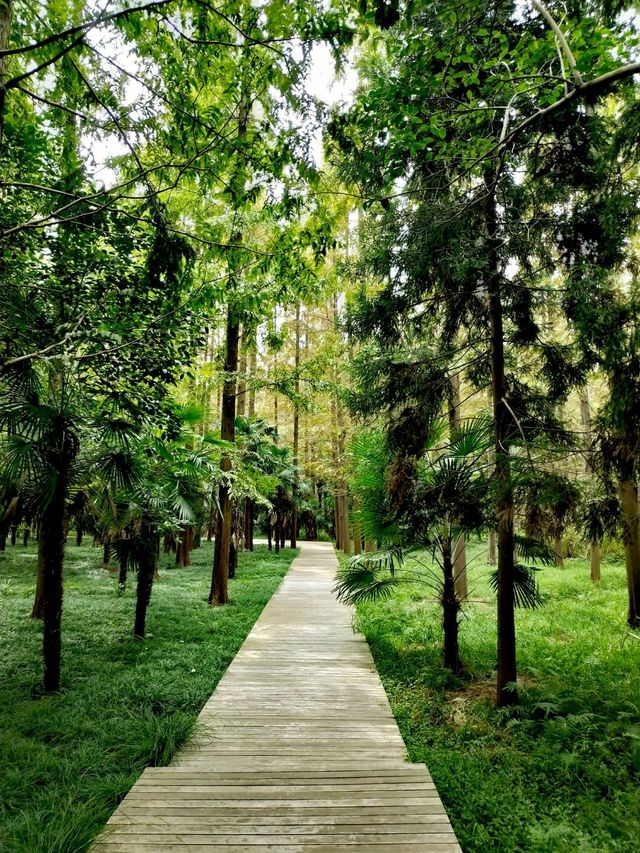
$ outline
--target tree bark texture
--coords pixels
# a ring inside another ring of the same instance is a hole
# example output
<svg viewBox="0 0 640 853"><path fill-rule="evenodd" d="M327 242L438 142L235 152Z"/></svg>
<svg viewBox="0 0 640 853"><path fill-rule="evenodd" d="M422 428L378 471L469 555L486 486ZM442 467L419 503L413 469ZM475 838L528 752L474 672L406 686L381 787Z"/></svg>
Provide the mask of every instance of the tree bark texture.
<svg viewBox="0 0 640 853"><path fill-rule="evenodd" d="M297 548L298 524L298 510L297 506L298 494L298 480L297 467L299 463L299 407L297 399L300 391L299 368L300 370L300 344L301 340L300 303L298 302L296 306L295 323L295 353L294 366L295 372L294 385L294 389L296 397L293 408L293 463L296 468L296 472L293 491L291 528L291 548Z"/></svg>
<svg viewBox="0 0 640 853"><path fill-rule="evenodd" d="M629 464L625 473L619 481L619 496L623 514L625 559L628 593L628 612L627 621L631 628L640 628L640 527L638 511L638 487L633 465Z"/></svg>
<svg viewBox="0 0 640 853"><path fill-rule="evenodd" d="M146 631L146 616L151 597L152 586L156 568L156 532L151 523L145 522L142 526L139 540L137 544L136 562L138 567L135 617L133 634L136 638L144 639Z"/></svg>
<svg viewBox="0 0 640 853"><path fill-rule="evenodd" d="M455 544L453 568L456 594L459 601L466 599L468 592L466 547L464 536L458 536ZM449 399L449 421L450 439L454 439L460 428L461 419L460 404L460 378L458 373L453 373L450 378Z"/></svg>
<svg viewBox="0 0 640 853"><path fill-rule="evenodd" d="M459 600L455 588L454 573L450 540L443 539L443 589L442 598L443 620L443 635L444 639L443 652L443 660L444 666L456 674L460 674L462 670L459 652L459 634L458 615L460 608Z"/></svg>
<svg viewBox="0 0 640 853"><path fill-rule="evenodd" d="M232 498L226 485L221 483L218 496L219 510L217 519L211 587L209 597L209 605L226 605L229 601L228 594L229 563L232 528L232 517L233 513ZM236 380L235 375L238 367L239 321L230 308L227 317L226 354L225 363L225 379L222 398L221 438L232 443L235 439L235 402ZM225 473L231 470L231 461L228 456L224 456L220 466Z"/></svg>
<svg viewBox="0 0 640 853"><path fill-rule="evenodd" d="M517 702L517 693L508 687L517 681L515 610L513 581L514 577L514 511L508 440L510 414L506 405L506 388L503 313L500 273L496 248L497 237L496 205L491 179L487 178L486 233L489 250L489 266L490 272L487 289L489 298L492 384L492 399L495 455L495 476L497 488L496 514L497 518L498 575L497 608L497 706L503 707Z"/></svg>

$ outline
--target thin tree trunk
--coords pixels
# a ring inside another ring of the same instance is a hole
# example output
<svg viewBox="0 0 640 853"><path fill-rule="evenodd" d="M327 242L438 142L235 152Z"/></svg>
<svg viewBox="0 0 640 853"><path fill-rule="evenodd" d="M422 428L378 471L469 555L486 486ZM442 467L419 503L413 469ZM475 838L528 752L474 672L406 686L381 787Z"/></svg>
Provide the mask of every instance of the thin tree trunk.
<svg viewBox="0 0 640 853"><path fill-rule="evenodd" d="M18 528L15 524L11 526L11 544L12 546L16 546L17 542L17 536Z"/></svg>
<svg viewBox="0 0 640 853"><path fill-rule="evenodd" d="M43 635L44 683L45 692L50 693L60 692L61 656L61 621L63 598L64 521L68 471L64 456L65 435L63 431L58 437L56 451L60 461L56 473L54 490L49 504L43 513L40 530L40 540L42 544L44 601L43 608L44 627Z"/></svg>
<svg viewBox="0 0 640 853"><path fill-rule="evenodd" d="M237 416L244 418L246 410L247 384L246 378L247 372L247 352L246 329L243 327L239 342L239 371L237 393Z"/></svg>
<svg viewBox="0 0 640 853"><path fill-rule="evenodd" d="M456 674L460 674L462 670L459 652L459 634L458 615L460 607L459 600L455 588L454 572L451 551L451 540L444 538L442 550L443 560L443 573L444 583L442 599L443 617L443 634L444 638L443 653L443 660L444 666Z"/></svg>
<svg viewBox="0 0 640 853"><path fill-rule="evenodd" d="M104 542L103 549L103 565L107 566L110 561L111 547L110 542L106 541L108 542Z"/></svg>
<svg viewBox="0 0 640 853"><path fill-rule="evenodd" d="M37 574L36 589L32 611L31 618L36 619L44 619L44 600L45 578L44 555L44 543L41 534L38 539L38 561Z"/></svg>
<svg viewBox="0 0 640 853"><path fill-rule="evenodd" d="M631 628L640 628L640 528L638 512L638 488L632 464L628 464L625 476L620 479L619 486L619 495L622 508L623 520L625 529L624 542L629 607L627 621Z"/></svg>
<svg viewBox="0 0 640 853"><path fill-rule="evenodd" d="M30 536L31 530L30 532L30 527L26 526L24 529L23 534L23 547L28 547Z"/></svg>
<svg viewBox="0 0 640 853"><path fill-rule="evenodd" d="M298 511L297 507L298 493L298 485L299 477L297 467L299 463L299 412L298 397L300 390L299 370L300 368L300 303L296 303L295 326L295 357L294 361L295 369L294 388L295 396L293 410L293 463L296 468L296 470L293 492L290 548L297 548L298 522Z"/></svg>
<svg viewBox="0 0 640 853"><path fill-rule="evenodd" d="M76 544L79 548L82 544L84 531L81 525L80 525L76 527Z"/></svg>
<svg viewBox="0 0 640 853"><path fill-rule="evenodd" d="M0 0L0 51L4 51L9 47L11 27L13 0ZM5 106L6 86L8 74L9 57L0 56L0 151L3 146L4 118Z"/></svg>
<svg viewBox="0 0 640 853"><path fill-rule="evenodd" d="M249 368L250 376L255 382L255 378L257 371L257 337L254 329L252 338L249 359ZM248 393L248 418L251 419L255 418L256 410L256 390L251 382Z"/></svg>
<svg viewBox="0 0 640 853"><path fill-rule="evenodd" d="M496 535L494 530L490 528L488 536L487 557L488 564L492 565L496 565Z"/></svg>
<svg viewBox="0 0 640 853"><path fill-rule="evenodd" d="M459 601L465 600L468 594L466 546L464 536L458 536L455 544L453 568L456 593ZM461 419L460 404L460 378L458 373L454 373L450 376L449 399L449 422L450 440L454 440L460 428Z"/></svg>
<svg viewBox="0 0 640 853"><path fill-rule="evenodd" d="M130 545L128 541L123 540L120 547L119 564L119 569L118 588L121 593L124 593L126 589L127 577L127 572L129 559Z"/></svg>
<svg viewBox="0 0 640 853"><path fill-rule="evenodd" d="M227 604L229 600L228 594L229 565L233 509L231 496L225 483L220 484L218 501L220 509L217 520L211 587L209 597L209 604L213 606ZM223 440L231 442L235 441L235 399L236 381L235 376L238 364L239 322L230 307L227 318L227 340L225 366L225 380L223 389L221 435ZM221 467L224 472L231 471L231 459L225 455L221 461Z"/></svg>
<svg viewBox="0 0 640 853"><path fill-rule="evenodd" d="M502 299L501 294L501 274L498 266L496 204L491 179L488 175L485 179L488 193L486 205L486 231L489 250L489 276L487 289L489 296L492 380L492 397L495 450L495 474L498 496L496 504L498 561L497 619L497 707L518 703L517 692L509 687L517 682L516 635L515 627L514 574L514 541L513 498L508 441L509 413L506 403L506 388Z"/></svg>
<svg viewBox="0 0 640 853"><path fill-rule="evenodd" d="M146 631L146 618L151 596L152 586L156 568L156 532L151 524L143 523L139 543L137 543L137 563L138 569L137 580L135 620L133 633L136 638L144 639Z"/></svg>
<svg viewBox="0 0 640 853"><path fill-rule="evenodd" d="M554 543L555 563L556 567L562 567L564 564L563 546L562 537L562 533L557 533L554 537Z"/></svg>
<svg viewBox="0 0 640 853"><path fill-rule="evenodd" d="M585 442L585 471L588 472L592 471L592 457L593 453L592 449L593 443L591 412L589 397L588 386L585 386L582 390L580 400L581 420Z"/></svg>
<svg viewBox="0 0 640 853"><path fill-rule="evenodd" d="M228 604L228 586L233 515L233 499L226 485L221 483L219 491L219 507L220 511L217 522L210 592L208 601L211 606ZM231 295L227 311L225 362L224 366L225 374L222 398L221 439L233 443L235 438L236 396L239 353L240 322ZM240 212L245 193L245 172L246 164L242 156L232 182L235 211ZM247 103L247 99L243 93L240 101L238 119L238 130L237 134L241 149L246 139L249 115ZM232 234L230 243L241 246L243 239L242 230ZM229 288L233 289L236 273L232 256L230 265ZM221 461L221 467L224 472L231 471L231 459L226 454Z"/></svg>
<svg viewBox="0 0 640 853"><path fill-rule="evenodd" d="M601 544L597 541L593 541L591 544L591 571L590 576L591 580L595 582L601 580Z"/></svg>

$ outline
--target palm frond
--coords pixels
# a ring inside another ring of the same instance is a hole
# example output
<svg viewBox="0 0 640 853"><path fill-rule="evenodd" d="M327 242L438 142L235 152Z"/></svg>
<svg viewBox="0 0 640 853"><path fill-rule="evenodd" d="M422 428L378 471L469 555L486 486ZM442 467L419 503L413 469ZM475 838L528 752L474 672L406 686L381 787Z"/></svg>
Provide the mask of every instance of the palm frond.
<svg viewBox="0 0 640 853"><path fill-rule="evenodd" d="M555 550L542 541L532 538L516 534L514 537L514 548L517 555L528 561L536 561L540 562L544 565L554 565L556 557Z"/></svg>
<svg viewBox="0 0 640 853"><path fill-rule="evenodd" d="M382 578L379 573L381 568L369 564L350 561L347 567L338 572L336 583L333 590L339 600L349 604L355 604L366 601L372 601L388 597L393 589L398 583L398 578L392 574Z"/></svg>
<svg viewBox="0 0 640 853"><path fill-rule="evenodd" d="M535 576L536 572L541 571L538 568L515 563L512 579L513 585L515 606L521 609L536 609L544 604L544 598L540 592ZM498 571L496 570L489 574L489 582L493 590L497 593L498 585Z"/></svg>

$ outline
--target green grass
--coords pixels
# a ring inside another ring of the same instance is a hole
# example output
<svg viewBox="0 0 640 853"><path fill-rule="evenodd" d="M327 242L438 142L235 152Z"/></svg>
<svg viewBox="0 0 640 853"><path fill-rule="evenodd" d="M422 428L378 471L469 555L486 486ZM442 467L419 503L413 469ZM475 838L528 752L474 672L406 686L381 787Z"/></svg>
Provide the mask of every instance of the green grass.
<svg viewBox="0 0 640 853"><path fill-rule="evenodd" d="M141 642L132 638L135 598L135 574L125 595L117 595L117 575L102 568L100 551L89 546L67 546L63 627L63 693L54 697L41 697L41 624L30 619L36 572L36 548L8 547L0 562L0 849L14 853L73 853L84 849L147 765L165 765L192 732L198 714L286 571L295 553L288 549L277 555L258 545L253 553L241 553L237 579L230 582L231 606L211 609L206 605L212 556L210 544L192 553L193 567L173 570L171 557L162 557L159 577L154 584L147 622L148 638Z"/></svg>
<svg viewBox="0 0 640 853"><path fill-rule="evenodd" d="M565 568L545 568L539 575L541 591L548 597L543 609L517 613L519 668L522 684L522 707L511 714L493 708L495 685L495 603L487 582L484 546L470 548L475 558L470 568L473 603L468 605L461 626L461 649L469 677L458 681L442 670L440 662L440 610L423 584L412 583L397 589L389 600L358 606L357 624L369 641L412 761L427 763L465 852L536 853L628 853L639 848L640 827L640 634L632 635L625 623L626 599L624 567L618 563L603 563L601 583L591 584L586 559L567 560Z"/></svg>

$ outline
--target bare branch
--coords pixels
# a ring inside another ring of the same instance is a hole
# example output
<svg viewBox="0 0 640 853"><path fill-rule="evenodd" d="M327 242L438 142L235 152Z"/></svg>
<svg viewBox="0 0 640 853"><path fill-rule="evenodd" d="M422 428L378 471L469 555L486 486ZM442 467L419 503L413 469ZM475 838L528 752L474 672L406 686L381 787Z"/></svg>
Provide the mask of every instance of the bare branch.
<svg viewBox="0 0 640 853"><path fill-rule="evenodd" d="M116 20L140 12L154 11L177 1L175 0L154 0L156 1L107 14L103 12L95 18L78 25L51 35L39 41L17 47L0 50L0 58L5 56L23 54L42 48L73 35L81 33L83 37L92 29L107 22ZM78 39L74 44L80 43Z"/></svg>
<svg viewBox="0 0 640 853"><path fill-rule="evenodd" d="M555 35L561 50L565 57L573 78L575 86L579 88L583 85L583 80L577 68L575 59L567 41L561 29L541 0L532 0L532 5L545 19Z"/></svg>

